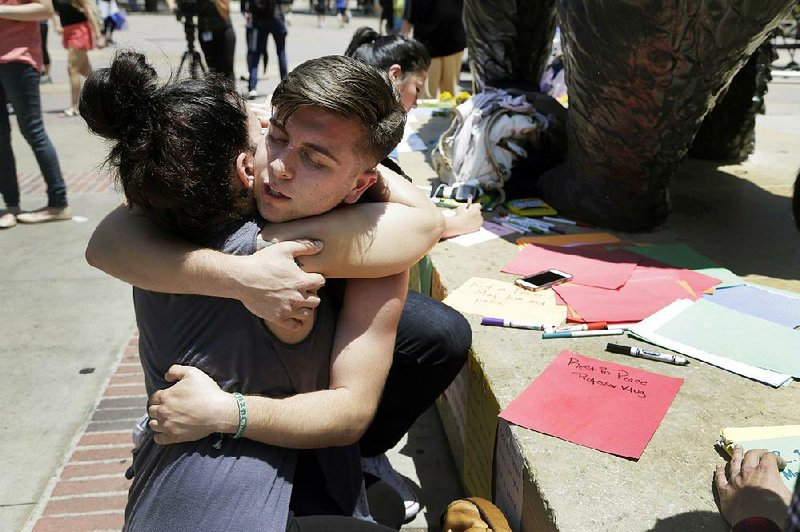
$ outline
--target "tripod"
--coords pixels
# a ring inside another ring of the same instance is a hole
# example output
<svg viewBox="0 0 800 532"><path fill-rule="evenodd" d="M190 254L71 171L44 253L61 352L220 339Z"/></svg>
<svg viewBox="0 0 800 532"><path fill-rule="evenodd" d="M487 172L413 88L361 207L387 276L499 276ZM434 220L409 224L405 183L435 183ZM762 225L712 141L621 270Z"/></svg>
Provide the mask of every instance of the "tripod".
<svg viewBox="0 0 800 532"><path fill-rule="evenodd" d="M197 79L201 70L204 76L206 72L206 68L202 61L200 53L196 51L194 46L195 36L195 26L193 16L187 14L184 18L184 27L187 45L187 49L183 54L178 67L176 76L180 77L182 70L188 59L188 74L193 79Z"/></svg>

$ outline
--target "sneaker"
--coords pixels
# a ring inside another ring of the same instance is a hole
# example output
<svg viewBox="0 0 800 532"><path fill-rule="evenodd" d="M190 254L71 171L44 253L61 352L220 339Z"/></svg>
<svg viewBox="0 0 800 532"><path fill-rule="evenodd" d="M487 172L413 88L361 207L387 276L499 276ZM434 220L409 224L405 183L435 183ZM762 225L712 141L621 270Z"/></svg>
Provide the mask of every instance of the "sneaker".
<svg viewBox="0 0 800 532"><path fill-rule="evenodd" d="M257 98L259 95L256 89L255 89L248 91L247 98L250 100Z"/></svg>
<svg viewBox="0 0 800 532"><path fill-rule="evenodd" d="M40 80L40 84L53 84L52 79L50 75L46 74L41 76Z"/></svg>
<svg viewBox="0 0 800 532"><path fill-rule="evenodd" d="M420 505L415 494L406 482L392 466L384 453L373 457L361 457L362 469L364 472L372 475L382 480L395 489L404 501L405 509L405 522L409 521L415 517L420 510Z"/></svg>
<svg viewBox="0 0 800 532"><path fill-rule="evenodd" d="M22 223L27 223L31 224L67 220L72 218L71 212L69 207L57 208L44 207L34 211L25 212L17 215L17 220Z"/></svg>
<svg viewBox="0 0 800 532"><path fill-rule="evenodd" d="M70 108L65 109L62 114L63 116L68 117L74 117L79 116L79 113L78 109L74 107L70 107Z"/></svg>
<svg viewBox="0 0 800 532"><path fill-rule="evenodd" d="M13 227L17 225L17 216L20 212L20 210L17 206L12 208L9 208L0 214L0 229L5 229Z"/></svg>

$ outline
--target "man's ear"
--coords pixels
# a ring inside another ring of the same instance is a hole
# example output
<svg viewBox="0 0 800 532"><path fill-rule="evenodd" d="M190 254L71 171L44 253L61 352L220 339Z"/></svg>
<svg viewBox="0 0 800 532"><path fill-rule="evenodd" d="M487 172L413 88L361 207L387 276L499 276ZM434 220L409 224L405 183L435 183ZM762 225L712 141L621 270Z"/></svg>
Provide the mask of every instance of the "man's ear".
<svg viewBox="0 0 800 532"><path fill-rule="evenodd" d="M403 72L401 66L398 64L393 64L388 68L387 72L391 81L396 82L400 81L402 77Z"/></svg>
<svg viewBox="0 0 800 532"><path fill-rule="evenodd" d="M378 176L378 172L377 168L373 168L357 175L354 181L352 189L344 198L343 203L352 204L357 202L366 190L370 188L377 180Z"/></svg>
<svg viewBox="0 0 800 532"><path fill-rule="evenodd" d="M238 190L252 190L254 183L254 158L252 153L246 152L242 152L236 157L235 172L235 182Z"/></svg>

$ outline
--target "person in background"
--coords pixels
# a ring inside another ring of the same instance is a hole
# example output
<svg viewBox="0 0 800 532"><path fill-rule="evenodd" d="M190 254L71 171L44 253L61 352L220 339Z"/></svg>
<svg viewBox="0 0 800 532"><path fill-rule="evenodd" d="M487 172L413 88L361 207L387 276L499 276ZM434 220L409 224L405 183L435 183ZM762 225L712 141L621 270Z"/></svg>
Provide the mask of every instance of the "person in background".
<svg viewBox="0 0 800 532"><path fill-rule="evenodd" d="M288 71L288 65L286 53L286 41L287 31L282 10L276 0L243 0L242 4L249 22L252 27L249 33L247 45L248 49L248 69L249 73L248 90L248 98L252 99L258 96L257 87L258 71L259 58L267 56L267 39L271 33L274 42L279 65L280 79L284 79Z"/></svg>
<svg viewBox="0 0 800 532"><path fill-rule="evenodd" d="M78 116L77 106L83 79L93 71L89 61L88 52L96 47L101 48L106 45L91 0L54 0L53 4L58 16L53 18L54 26L57 33L61 35L64 48L68 50L67 65L70 83L71 97L71 106L64 110L64 115L68 117Z"/></svg>
<svg viewBox="0 0 800 532"><path fill-rule="evenodd" d="M38 22L54 15L51 0L0 0L0 190L6 209L0 212L0 229L12 228L18 222L35 223L70 219L66 187L55 150L45 130L41 111L40 84L40 74L43 63L40 28ZM35 211L22 213L20 209L20 194L14 155L12 149L10 120L7 103L12 104L16 112L17 122L21 133L34 152L40 169L47 185L48 206Z"/></svg>
<svg viewBox="0 0 800 532"><path fill-rule="evenodd" d="M314 10L317 16L317 27L320 28L324 27L325 23L325 18L326 4L325 0L310 0L314 2Z"/></svg>
<svg viewBox="0 0 800 532"><path fill-rule="evenodd" d="M50 73L51 61L47 46L48 26L48 21L46 20L39 21L41 33L41 37L43 58L43 66L40 83L43 84L48 84L52 83L52 79Z"/></svg>
<svg viewBox="0 0 800 532"><path fill-rule="evenodd" d="M114 43L112 38L114 30L116 29L116 24L113 17L120 11L118 6L116 0L97 0L98 10L103 23L102 31L107 45L113 45Z"/></svg>
<svg viewBox="0 0 800 532"><path fill-rule="evenodd" d="M417 40L398 35L381 36L374 30L368 27L361 27L356 30L345 54L360 60L379 69L386 71L399 93L404 107L408 112L417 105L418 96L425 84L431 60L425 47ZM448 238L479 230L483 222L480 205L476 202L469 206L460 205L445 218L445 230L441 238ZM397 164L399 159L396 147L388 157Z"/></svg>
<svg viewBox="0 0 800 532"><path fill-rule="evenodd" d="M350 21L350 17L349 12L347 6L347 0L336 0L336 8L337 18L339 22L339 28L343 28L347 23L348 25Z"/></svg>
<svg viewBox="0 0 800 532"><path fill-rule="evenodd" d="M253 32L253 22L252 18L248 12L248 2L244 0L240 2L240 7L241 13L245 20L245 37L248 44L248 48L245 49L245 63L248 63L250 51L249 52L249 44L251 40ZM266 74L269 58L266 46L260 59L263 63L262 72ZM248 69L248 74L239 76L240 81L249 81L250 77Z"/></svg>
<svg viewBox="0 0 800 532"><path fill-rule="evenodd" d="M423 95L425 99L436 98L438 93L446 91L453 95L457 93L462 57L467 43L462 19L463 9L463 0L409 0L404 11L404 23L402 33L407 36L412 29L414 38L423 43L429 51L432 61Z"/></svg>
<svg viewBox="0 0 800 532"><path fill-rule="evenodd" d="M197 31L200 44L206 63L211 71L217 72L234 82L234 57L236 38L229 16L230 8L230 0L205 0L197 3ZM172 13L178 16L182 15L179 11L175 0L166 0L168 7Z"/></svg>
<svg viewBox="0 0 800 532"><path fill-rule="evenodd" d="M718 464L714 474L714 486L717 492L719 509L722 516L732 527L732 532L800 532L800 482L796 483L793 495L784 484L779 471L775 454L763 449L752 449L744 453L742 446L736 445L727 468L724 464ZM800 232L800 171L793 186L792 213L796 227Z"/></svg>

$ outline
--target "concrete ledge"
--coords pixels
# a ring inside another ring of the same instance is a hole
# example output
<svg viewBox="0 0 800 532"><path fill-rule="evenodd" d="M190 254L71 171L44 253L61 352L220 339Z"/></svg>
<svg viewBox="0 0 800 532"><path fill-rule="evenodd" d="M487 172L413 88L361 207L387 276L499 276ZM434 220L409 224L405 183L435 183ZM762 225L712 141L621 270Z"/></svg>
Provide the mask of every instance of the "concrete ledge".
<svg viewBox="0 0 800 532"><path fill-rule="evenodd" d="M541 340L537 331L481 327L476 316L467 316L473 328L473 352L466 368L437 404L466 493L493 499L522 531L565 530L725 530L729 529L718 515L711 488L713 467L722 461L713 446L721 427L732 425L763 425L789 423L800 399L796 383L777 390L694 360L687 368L636 359L622 360L604 351L606 338ZM580 446L516 426L510 427L496 416L543 371L562 349L675 377L685 378L684 384L640 460L633 461ZM447 288L457 287L473 275L502 278L499 269L486 264L493 257L510 257L515 251L513 244L500 240L484 244L479 263L465 261L475 250L445 243L432 253L437 270L433 284L435 297L443 297Z"/></svg>
<svg viewBox="0 0 800 532"><path fill-rule="evenodd" d="M788 424L796 422L800 388L796 381L778 390L694 360L685 368L605 353L606 338L542 340L537 332L481 326L477 316L466 316L473 328L473 350L468 365L437 403L457 466L468 495L479 495L492 499L503 509L516 531L578 531L591 530L724 531L730 529L719 515L712 491L712 477L715 466L723 461L714 448L721 427ZM799 86L771 84L766 116L758 116L756 152L744 164L724 167L692 160L682 162L672 186L672 213L665 225L647 234L617 234L621 239L644 243L685 243L750 281L800 293L800 241L791 220L789 195L797 169L796 148ZM546 435L507 424L496 415L529 385L563 349L685 380L682 387L638 462L586 448ZM474 276L513 280L499 270L517 253L512 238L495 240L467 248L448 242L440 243L430 254L434 265L433 296L439 298ZM436 176L423 153L401 154L401 164L421 187ZM447 124L435 119L416 127L429 146Z"/></svg>

